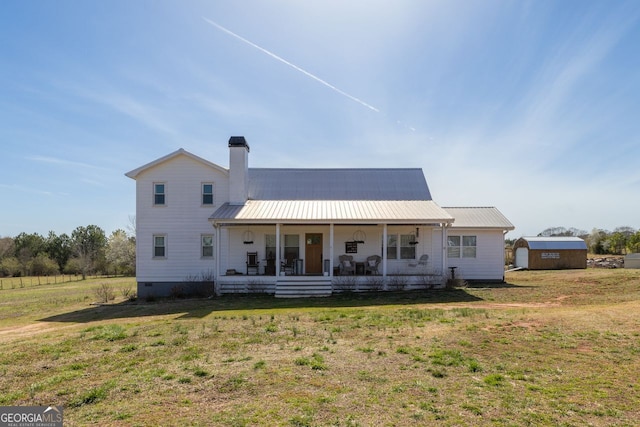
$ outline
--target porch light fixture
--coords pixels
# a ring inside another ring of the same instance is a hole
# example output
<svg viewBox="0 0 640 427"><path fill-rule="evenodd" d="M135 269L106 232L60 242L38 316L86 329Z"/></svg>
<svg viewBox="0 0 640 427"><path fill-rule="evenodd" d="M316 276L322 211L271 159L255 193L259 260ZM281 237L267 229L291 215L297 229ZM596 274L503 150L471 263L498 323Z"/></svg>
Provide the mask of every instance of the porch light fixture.
<svg viewBox="0 0 640 427"><path fill-rule="evenodd" d="M252 232L249 229L244 232L242 237L243 239L243 244L251 244L255 243L253 241L254 237Z"/></svg>
<svg viewBox="0 0 640 427"><path fill-rule="evenodd" d="M366 235L364 231L360 230L358 230L354 232L353 237L353 241L356 243L364 244L366 239Z"/></svg>
<svg viewBox="0 0 640 427"><path fill-rule="evenodd" d="M416 245L420 242L416 241L416 235L412 235L412 240L408 243L411 245ZM416 228L416 232L417 232L416 234L418 233L418 228Z"/></svg>

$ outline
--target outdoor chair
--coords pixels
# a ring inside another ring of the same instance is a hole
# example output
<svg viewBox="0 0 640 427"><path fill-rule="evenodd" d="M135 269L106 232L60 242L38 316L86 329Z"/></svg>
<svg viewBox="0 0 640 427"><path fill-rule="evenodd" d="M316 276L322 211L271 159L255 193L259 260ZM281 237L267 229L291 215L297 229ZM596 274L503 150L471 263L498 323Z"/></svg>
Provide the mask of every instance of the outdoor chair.
<svg viewBox="0 0 640 427"><path fill-rule="evenodd" d="M366 258L365 264L364 269L365 267L365 275L366 275L368 271L371 275L377 275L379 274L378 267L381 261L381 257L377 255L373 255Z"/></svg>
<svg viewBox="0 0 640 427"><path fill-rule="evenodd" d="M353 256L349 255L339 255L339 267L340 275L355 275L355 265L353 261Z"/></svg>
<svg viewBox="0 0 640 427"><path fill-rule="evenodd" d="M282 272L286 275L293 275L294 273L294 267L296 254L291 252L286 254L285 253L285 257L281 262L281 266L280 271Z"/></svg>
<svg viewBox="0 0 640 427"><path fill-rule="evenodd" d="M259 268L258 253L256 252L247 252L247 257L246 266L247 270L246 274L248 275L252 274L254 275L258 275L259 273Z"/></svg>
<svg viewBox="0 0 640 427"><path fill-rule="evenodd" d="M417 260L415 260L408 263L409 267L417 268L416 267L426 268L428 261L429 255L425 254L424 254Z"/></svg>

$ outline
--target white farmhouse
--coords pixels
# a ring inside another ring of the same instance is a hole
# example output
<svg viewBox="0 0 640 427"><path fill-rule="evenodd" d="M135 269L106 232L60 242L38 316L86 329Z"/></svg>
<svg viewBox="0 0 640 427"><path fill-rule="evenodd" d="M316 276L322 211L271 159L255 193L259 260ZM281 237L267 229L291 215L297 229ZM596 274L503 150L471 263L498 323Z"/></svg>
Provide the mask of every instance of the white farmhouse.
<svg viewBox="0 0 640 427"><path fill-rule="evenodd" d="M249 146L244 137L231 137L229 141L229 169L220 166L181 149L127 173L136 183L137 270L138 296L144 298L200 291L207 293L266 292L284 297L293 296L328 295L337 290L406 289L440 284L453 275L466 280L499 281L504 280L504 234L515 227L495 208L443 208L433 202L422 169L287 169L249 168Z"/></svg>

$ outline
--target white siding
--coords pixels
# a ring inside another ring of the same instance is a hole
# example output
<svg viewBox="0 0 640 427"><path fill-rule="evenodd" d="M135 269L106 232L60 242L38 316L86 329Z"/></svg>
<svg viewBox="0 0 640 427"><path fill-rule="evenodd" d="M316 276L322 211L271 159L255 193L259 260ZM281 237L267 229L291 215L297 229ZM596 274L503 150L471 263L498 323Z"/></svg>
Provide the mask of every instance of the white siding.
<svg viewBox="0 0 640 427"><path fill-rule="evenodd" d="M493 281L498 280L502 281L504 277L504 233L500 230L461 229L457 228L448 230L448 236L476 236L476 258L447 258L448 267L457 267L455 271L456 277L468 280L488 280ZM450 275L450 270L446 272L448 278Z"/></svg>
<svg viewBox="0 0 640 427"><path fill-rule="evenodd" d="M168 161L144 171L136 178L137 266L137 282L163 282L182 281L187 277L214 270L215 264L214 258L201 258L201 235L206 234L214 235L214 230L208 220L209 216L222 204L228 200L228 181L224 173L210 166L184 155L179 155ZM153 242L151 237L155 234L166 235L166 259L153 259ZM165 182L165 206L153 206L153 182ZM202 182L214 182L214 205L202 205Z"/></svg>

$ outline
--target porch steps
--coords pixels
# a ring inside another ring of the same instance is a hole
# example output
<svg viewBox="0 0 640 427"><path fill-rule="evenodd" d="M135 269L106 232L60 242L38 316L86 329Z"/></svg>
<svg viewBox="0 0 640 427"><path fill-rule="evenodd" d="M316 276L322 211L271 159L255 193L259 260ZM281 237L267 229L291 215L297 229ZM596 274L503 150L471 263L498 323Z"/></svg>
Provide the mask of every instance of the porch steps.
<svg viewBox="0 0 640 427"><path fill-rule="evenodd" d="M332 283L330 278L321 276L296 276L286 277L279 277L276 284L275 297L282 298L324 297L332 295Z"/></svg>

